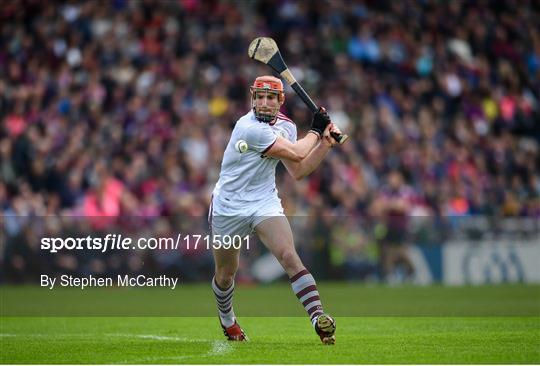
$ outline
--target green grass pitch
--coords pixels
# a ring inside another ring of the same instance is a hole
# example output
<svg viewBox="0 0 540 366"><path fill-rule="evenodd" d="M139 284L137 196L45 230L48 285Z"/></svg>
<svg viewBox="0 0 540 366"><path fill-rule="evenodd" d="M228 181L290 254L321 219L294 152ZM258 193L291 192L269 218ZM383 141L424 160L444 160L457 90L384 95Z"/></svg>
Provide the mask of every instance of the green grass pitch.
<svg viewBox="0 0 540 366"><path fill-rule="evenodd" d="M180 291L135 290L135 296L131 291L110 290L104 298L102 291L84 291L88 314L101 316L82 317L80 313L68 313L70 316L52 316L52 304L46 304L35 288L1 288L0 363L54 363L55 364L403 364L540 363L540 286L482 286L482 287L373 287L347 284L321 284L319 287L328 312L337 317L337 343L334 346L321 345L302 310L286 284L237 288L235 306L239 320L251 340L246 343L225 342L216 317L206 313L206 307L198 307L200 312L197 316L195 305L183 313L190 316L157 316L152 311L163 308L166 315L172 308L181 309L181 303L210 302L208 309L213 309L213 299L204 285L182 286ZM21 305L17 313L16 303L33 298L44 306L51 306L50 313L35 316ZM269 316L265 314L271 297L277 314L290 316ZM89 312L100 304L114 316ZM58 294L64 304L76 290ZM117 316L120 301L127 316ZM146 316L133 316L133 308ZM170 293L178 301L171 304ZM266 316L255 316L258 311Z"/></svg>

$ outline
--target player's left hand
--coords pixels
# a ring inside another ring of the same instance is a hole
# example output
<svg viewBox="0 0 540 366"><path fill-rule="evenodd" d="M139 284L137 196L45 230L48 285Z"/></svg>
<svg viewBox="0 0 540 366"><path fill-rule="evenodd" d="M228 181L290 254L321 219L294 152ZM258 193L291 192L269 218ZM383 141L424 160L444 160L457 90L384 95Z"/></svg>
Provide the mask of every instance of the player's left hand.
<svg viewBox="0 0 540 366"><path fill-rule="evenodd" d="M312 122L310 130L318 134L319 138L323 135L325 128L331 123L330 118L325 108L323 107L319 107L318 112L314 113Z"/></svg>
<svg viewBox="0 0 540 366"><path fill-rule="evenodd" d="M323 140L327 146L332 147L333 147L339 144L331 135L330 133L333 132L340 134L342 134L341 130L334 124L330 123L325 129L323 133Z"/></svg>

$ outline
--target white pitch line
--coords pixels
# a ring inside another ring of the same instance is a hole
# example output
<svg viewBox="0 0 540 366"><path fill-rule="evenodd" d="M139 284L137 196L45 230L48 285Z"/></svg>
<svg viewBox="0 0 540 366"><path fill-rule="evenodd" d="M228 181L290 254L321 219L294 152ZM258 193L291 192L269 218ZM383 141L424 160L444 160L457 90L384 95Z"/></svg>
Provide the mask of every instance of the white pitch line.
<svg viewBox="0 0 540 366"><path fill-rule="evenodd" d="M182 360L183 360L194 357L196 355L189 355L185 356L166 356L152 357L138 358L134 360L123 361L117 362L113 362L116 364L140 364L144 362L159 363L161 363L156 361L171 360L177 361Z"/></svg>
<svg viewBox="0 0 540 366"><path fill-rule="evenodd" d="M159 363L158 361L172 360L173 361L180 361L191 358L200 357L204 357L202 358L224 355L233 351L234 350L231 344L227 341L221 341L217 340L213 341L207 340L197 340L180 337L166 336L147 334L122 334L115 333L111 334L105 334L106 337L121 337L145 339L160 341L189 342L196 342L211 343L210 349L204 354L198 355L196 354L192 355L170 356L149 357L127 361L115 362L119 364L130 364L148 362ZM0 337L18 337L29 338L34 337L38 338L51 336L50 334L22 334L0 333ZM54 334L53 336L75 337L82 336L86 337L91 336L96 336L99 334Z"/></svg>
<svg viewBox="0 0 540 366"><path fill-rule="evenodd" d="M161 341L169 341L186 342L193 341L189 339L184 337L165 336L148 334L112 334L109 336L116 337L125 337L134 338L147 339Z"/></svg>
<svg viewBox="0 0 540 366"><path fill-rule="evenodd" d="M210 342L210 340L203 340L191 339L183 337L163 336L158 335L138 334L123 334L115 333L103 334L81 333L50 334L38 334L40 333L24 334L0 333L0 337L14 337L31 338L54 337L64 337L68 338L77 337L102 336L109 337L133 338L148 339L162 341L190 342Z"/></svg>
<svg viewBox="0 0 540 366"><path fill-rule="evenodd" d="M191 343L196 342L209 342L209 340L199 339L191 339L184 337L165 336L148 334L130 334L114 333L109 334L105 334L105 336L114 337L138 338L143 339L147 339L161 341L166 341L187 342Z"/></svg>
<svg viewBox="0 0 540 366"><path fill-rule="evenodd" d="M56 336L56 334L10 334L2 333L1 335L0 333L0 337L14 337L33 338L52 337ZM65 335L65 334L62 336L77 336L76 334L72 335L73 334Z"/></svg>
<svg viewBox="0 0 540 366"><path fill-rule="evenodd" d="M202 357L202 358L214 356L220 356L228 353L233 350L232 346L225 341L213 341L210 349L206 353L201 355L195 354L191 355L171 356L163 356L151 357L139 358L132 360L127 360L115 363L120 364L139 364L148 362L155 363L161 363L166 360L180 361L192 358ZM171 337L151 336L150 339L163 340L164 337L167 341ZM145 338L149 338L148 336L144 336Z"/></svg>
<svg viewBox="0 0 540 366"><path fill-rule="evenodd" d="M189 340L187 338L173 337L168 336L150 335L136 335L137 338L150 339L156 340L171 341L180 341L184 342Z"/></svg>

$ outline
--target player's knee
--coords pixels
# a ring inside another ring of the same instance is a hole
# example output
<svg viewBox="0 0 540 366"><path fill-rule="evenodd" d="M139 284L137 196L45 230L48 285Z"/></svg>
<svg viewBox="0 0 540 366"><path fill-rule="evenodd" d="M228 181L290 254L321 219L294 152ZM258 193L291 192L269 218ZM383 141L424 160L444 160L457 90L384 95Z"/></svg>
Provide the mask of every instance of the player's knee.
<svg viewBox="0 0 540 366"><path fill-rule="evenodd" d="M278 259L285 269L291 269L293 270L297 268L302 266L301 262L295 250L294 250L286 249L288 250L283 250L279 255Z"/></svg>
<svg viewBox="0 0 540 366"><path fill-rule="evenodd" d="M216 267L216 272L215 277L218 284L221 287L227 288L228 287L233 283L237 268L226 266L228 267Z"/></svg>

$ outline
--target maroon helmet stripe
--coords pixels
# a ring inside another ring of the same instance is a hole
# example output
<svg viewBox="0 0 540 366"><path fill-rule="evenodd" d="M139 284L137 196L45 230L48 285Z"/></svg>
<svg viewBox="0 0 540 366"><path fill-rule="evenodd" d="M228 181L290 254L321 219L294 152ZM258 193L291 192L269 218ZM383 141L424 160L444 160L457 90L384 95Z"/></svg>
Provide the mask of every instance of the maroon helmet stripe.
<svg viewBox="0 0 540 366"><path fill-rule="evenodd" d="M290 282L293 282L297 280L304 275L309 274L309 271L306 269L304 269L293 276L290 280Z"/></svg>
<svg viewBox="0 0 540 366"><path fill-rule="evenodd" d="M296 295L299 299L303 296L310 292L314 291L318 290L317 289L316 285L311 285L307 287L298 292Z"/></svg>

